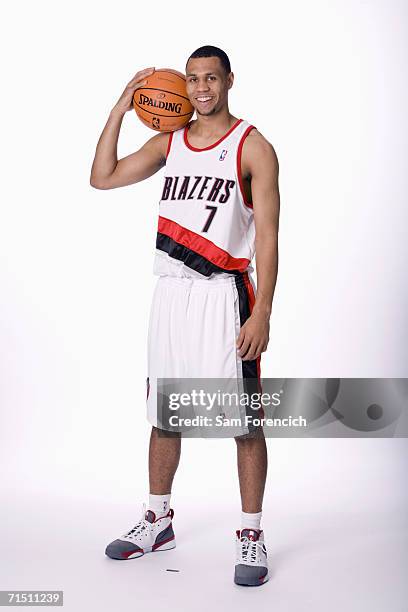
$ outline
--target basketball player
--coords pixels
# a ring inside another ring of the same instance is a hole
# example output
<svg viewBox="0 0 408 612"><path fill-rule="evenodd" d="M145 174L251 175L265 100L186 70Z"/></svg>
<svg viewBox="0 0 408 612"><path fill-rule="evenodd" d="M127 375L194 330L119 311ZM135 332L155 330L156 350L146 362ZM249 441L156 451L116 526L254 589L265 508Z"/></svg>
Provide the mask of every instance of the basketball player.
<svg viewBox="0 0 408 612"><path fill-rule="evenodd" d="M143 69L130 81L112 110L98 143L91 173L91 185L98 189L113 189L145 180L165 166L163 191L161 195L154 272L158 277L150 315L148 342L148 386L147 415L152 427L149 451L149 506L144 508L141 519L131 530L108 545L105 554L114 559L136 558L147 552L175 548L170 499L173 480L180 458L181 438L163 424L157 405L156 378L187 378L260 379L260 356L267 348L269 337L269 322L277 274L279 209L278 162L274 149L255 127L231 114L228 105L228 94L234 80L228 56L218 47L207 46L197 49L189 58L186 65L187 93L198 117L181 130L153 135L138 151L117 160L117 143L124 114L131 110L134 91L143 86L154 68ZM260 585L268 580L267 554L261 525L262 505L267 469L267 451L262 427L235 438L242 508L242 525L236 532L236 559L234 582L240 585ZM256 247L257 289L255 297L251 263Z"/></svg>

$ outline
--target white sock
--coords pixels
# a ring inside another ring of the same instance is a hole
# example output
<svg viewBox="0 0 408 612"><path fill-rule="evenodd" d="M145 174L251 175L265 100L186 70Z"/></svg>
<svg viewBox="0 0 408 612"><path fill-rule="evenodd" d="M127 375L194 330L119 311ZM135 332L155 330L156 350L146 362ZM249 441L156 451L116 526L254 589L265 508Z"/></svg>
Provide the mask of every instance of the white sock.
<svg viewBox="0 0 408 612"><path fill-rule="evenodd" d="M149 494L149 509L153 510L156 515L166 514L170 508L170 503L171 493L164 495L159 495Z"/></svg>
<svg viewBox="0 0 408 612"><path fill-rule="evenodd" d="M241 512L241 529L255 529L260 530L260 526L262 511L257 513L249 513Z"/></svg>

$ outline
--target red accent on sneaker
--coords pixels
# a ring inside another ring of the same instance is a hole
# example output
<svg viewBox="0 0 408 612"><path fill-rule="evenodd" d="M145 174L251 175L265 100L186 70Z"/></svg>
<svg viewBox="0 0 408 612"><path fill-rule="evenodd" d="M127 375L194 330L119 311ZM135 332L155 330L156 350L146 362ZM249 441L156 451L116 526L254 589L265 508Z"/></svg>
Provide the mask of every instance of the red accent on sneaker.
<svg viewBox="0 0 408 612"><path fill-rule="evenodd" d="M157 549L164 544L175 539L175 538L174 534L173 536L158 543L153 545L152 547L152 551Z"/></svg>
<svg viewBox="0 0 408 612"><path fill-rule="evenodd" d="M241 530L241 536L239 537L243 537L243 533L250 541L258 541L261 533L262 533L262 530L260 530L252 528L245 528ZM244 532L248 532L246 533L244 534Z"/></svg>
<svg viewBox="0 0 408 612"><path fill-rule="evenodd" d="M152 523L156 522L161 519L168 517L172 520L174 516L174 511L175 510L171 509L164 515L159 515L157 518L155 512L149 509L146 513L145 516L146 520L150 520L146 517L149 512L153 514L154 518L154 520L153 520L148 521Z"/></svg>
<svg viewBox="0 0 408 612"><path fill-rule="evenodd" d="M140 552L144 554L144 550L139 547L138 547L133 550L125 552L122 553L122 557L126 559L133 554L137 552Z"/></svg>
<svg viewBox="0 0 408 612"><path fill-rule="evenodd" d="M151 523L153 523L157 520L156 517L156 513L152 510L148 509L145 514L145 520L146 520Z"/></svg>

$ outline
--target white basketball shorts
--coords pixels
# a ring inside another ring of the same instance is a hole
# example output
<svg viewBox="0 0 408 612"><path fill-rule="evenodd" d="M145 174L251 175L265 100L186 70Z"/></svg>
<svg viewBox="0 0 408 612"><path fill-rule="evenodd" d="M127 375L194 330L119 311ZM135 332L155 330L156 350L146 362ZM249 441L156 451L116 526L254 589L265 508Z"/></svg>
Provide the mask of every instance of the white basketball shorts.
<svg viewBox="0 0 408 612"><path fill-rule="evenodd" d="M260 383L260 357L251 361L242 360L238 353L236 343L241 327L251 314L255 298L254 282L247 272L233 276L207 280L168 276L159 276L154 292L149 319L148 340L147 411L148 422L161 429L167 429L160 421L157 405L157 379L185 379L189 378L214 379L255 379ZM264 413L260 410L259 417Z"/></svg>

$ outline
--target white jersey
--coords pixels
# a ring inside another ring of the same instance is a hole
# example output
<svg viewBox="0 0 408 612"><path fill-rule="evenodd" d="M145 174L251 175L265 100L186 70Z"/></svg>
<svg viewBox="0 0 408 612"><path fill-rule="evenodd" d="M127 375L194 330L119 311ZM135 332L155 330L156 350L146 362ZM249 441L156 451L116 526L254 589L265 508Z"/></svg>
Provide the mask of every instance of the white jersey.
<svg viewBox="0 0 408 612"><path fill-rule="evenodd" d="M252 203L246 200L241 172L241 157L243 142L254 126L240 118L224 136L215 143L199 150L188 142L188 132L191 122L186 127L171 133L168 146L163 188L160 203L154 274L161 276L170 276L207 279L238 275L252 271L251 261L255 251L255 233Z"/></svg>

